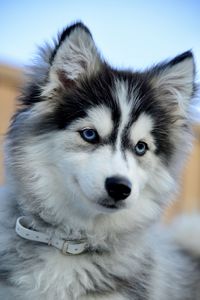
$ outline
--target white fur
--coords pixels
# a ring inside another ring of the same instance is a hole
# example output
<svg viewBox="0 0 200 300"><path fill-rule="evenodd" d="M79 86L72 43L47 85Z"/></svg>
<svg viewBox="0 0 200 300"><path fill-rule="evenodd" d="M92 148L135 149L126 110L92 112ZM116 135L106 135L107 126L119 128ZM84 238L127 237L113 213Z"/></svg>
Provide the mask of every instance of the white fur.
<svg viewBox="0 0 200 300"><path fill-rule="evenodd" d="M101 106L90 108L92 109L88 110L87 116L83 119L79 119L74 122L70 125L68 129L74 131L78 131L88 127L89 128L91 128L96 129L97 133L99 133L101 138L105 138L104 139L110 135L113 129L113 124L111 116L111 111L104 105L99 105ZM80 141L83 143L85 142L79 138L79 143Z"/></svg>
<svg viewBox="0 0 200 300"><path fill-rule="evenodd" d="M146 142L153 152L154 149L155 151L155 142L153 136L151 132L152 132L154 126L152 118L148 115L144 113L142 113L139 117L137 121L137 122L134 123L131 129L131 138L134 142L135 146L140 140Z"/></svg>
<svg viewBox="0 0 200 300"><path fill-rule="evenodd" d="M129 117L132 107L130 100L129 98L128 100L128 83L123 81L119 81L119 80L115 82L115 93L114 95L119 104L119 106L121 110L121 120L119 125L119 129L117 141L116 146L118 150L119 151L121 144L122 133L124 128L127 124L129 120ZM133 95L133 97L135 96L137 95Z"/></svg>

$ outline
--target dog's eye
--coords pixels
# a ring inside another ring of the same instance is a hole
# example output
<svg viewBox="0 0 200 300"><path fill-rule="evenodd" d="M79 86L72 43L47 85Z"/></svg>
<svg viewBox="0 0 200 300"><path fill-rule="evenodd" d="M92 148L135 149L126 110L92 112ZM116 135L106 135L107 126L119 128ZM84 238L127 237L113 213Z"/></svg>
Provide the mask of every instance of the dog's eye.
<svg viewBox="0 0 200 300"><path fill-rule="evenodd" d="M90 143L97 143L99 140L99 136L96 130L90 128L86 128L80 131L80 133L81 137L86 141Z"/></svg>
<svg viewBox="0 0 200 300"><path fill-rule="evenodd" d="M141 141L139 141L136 145L134 149L135 153L139 156L143 156L146 152L148 150L148 146L145 142Z"/></svg>

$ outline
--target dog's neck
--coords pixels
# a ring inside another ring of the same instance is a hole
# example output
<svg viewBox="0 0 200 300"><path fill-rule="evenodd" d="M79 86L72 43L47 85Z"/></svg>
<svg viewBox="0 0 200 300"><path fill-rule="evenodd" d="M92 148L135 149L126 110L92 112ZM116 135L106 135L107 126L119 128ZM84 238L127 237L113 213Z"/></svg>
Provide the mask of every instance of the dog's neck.
<svg viewBox="0 0 200 300"><path fill-rule="evenodd" d="M130 241L130 233L131 235L131 240L138 245L139 241L142 236L142 231L138 229L131 231L123 230L125 231L114 231L107 227L104 231L98 226L98 222L92 226L91 225L87 228L81 228L77 226L73 227L69 225L65 226L55 224L51 224L45 221L41 218L37 216L28 216L29 220L31 220L29 227L33 231L42 233L55 240L65 241L69 242L73 244L73 242L80 243L83 241L87 244L86 251L88 252L103 253L107 253L112 252L122 247L128 241ZM79 253L86 252L83 251Z"/></svg>
<svg viewBox="0 0 200 300"><path fill-rule="evenodd" d="M85 252L90 250L91 252L90 246L87 240L79 239L80 240L75 240L63 239L57 238L53 235L46 234L37 230L32 228L32 221L29 217L22 216L17 219L16 223L15 230L18 236L26 240L43 244L59 249L62 253L63 254L69 254L74 255L81 254Z"/></svg>
<svg viewBox="0 0 200 300"><path fill-rule="evenodd" d="M27 228L33 231L33 235L37 236L36 232L37 233L41 233L45 235L54 239L73 242L82 243L82 241L86 242L87 246L87 251L100 253L103 252L111 252L114 246L115 248L115 244L118 240L114 233L110 234L108 233L104 234L97 230L96 226L92 227L91 224L86 228L79 227L78 225L73 227L68 224L64 226L56 224L51 224L45 221L41 218L37 216L29 215L25 217L29 220L28 222ZM31 231L30 234L31 236Z"/></svg>

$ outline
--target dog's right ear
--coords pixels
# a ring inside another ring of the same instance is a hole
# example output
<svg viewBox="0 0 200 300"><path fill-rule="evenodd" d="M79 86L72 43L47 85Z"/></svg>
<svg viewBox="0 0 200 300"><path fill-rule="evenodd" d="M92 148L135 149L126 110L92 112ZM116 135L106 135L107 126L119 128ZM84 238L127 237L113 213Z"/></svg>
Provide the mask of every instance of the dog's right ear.
<svg viewBox="0 0 200 300"><path fill-rule="evenodd" d="M52 93L54 94L59 88L66 89L81 78L85 76L89 76L93 74L99 70L102 64L100 57L91 34L87 27L81 23L77 23L65 29L61 35L58 42L53 51L49 60L49 71L47 77L46 84L42 88L42 95L44 96L51 97Z"/></svg>

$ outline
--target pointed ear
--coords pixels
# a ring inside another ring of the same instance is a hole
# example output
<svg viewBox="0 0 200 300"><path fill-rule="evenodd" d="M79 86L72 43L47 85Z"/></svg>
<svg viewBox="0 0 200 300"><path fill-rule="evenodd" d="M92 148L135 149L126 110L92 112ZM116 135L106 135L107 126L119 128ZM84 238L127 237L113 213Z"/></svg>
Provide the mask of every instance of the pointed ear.
<svg viewBox="0 0 200 300"><path fill-rule="evenodd" d="M60 88L67 88L77 81L82 77L89 76L93 74L99 70L102 64L100 57L94 42L91 34L87 27L80 23L76 23L65 30L60 37L58 43L55 47L51 60L47 83L43 90L42 95L49 96L53 93Z"/></svg>
<svg viewBox="0 0 200 300"><path fill-rule="evenodd" d="M175 105L176 109L175 113L183 115L187 113L189 106L190 100L194 92L195 88L194 77L195 79L195 66L192 51L188 51L176 57L172 60L166 63L161 64L155 67L150 71L152 75L152 83L157 92L158 95L161 100L166 102L167 105Z"/></svg>

